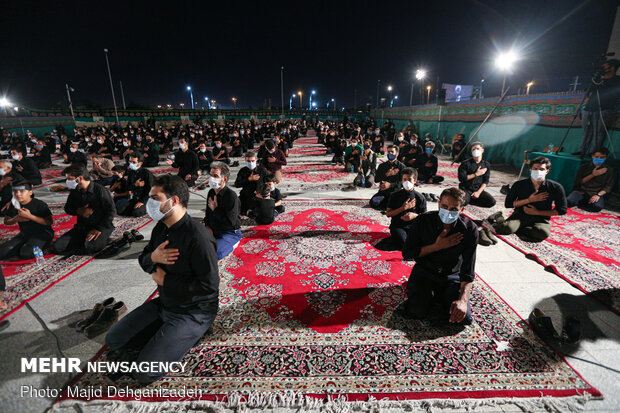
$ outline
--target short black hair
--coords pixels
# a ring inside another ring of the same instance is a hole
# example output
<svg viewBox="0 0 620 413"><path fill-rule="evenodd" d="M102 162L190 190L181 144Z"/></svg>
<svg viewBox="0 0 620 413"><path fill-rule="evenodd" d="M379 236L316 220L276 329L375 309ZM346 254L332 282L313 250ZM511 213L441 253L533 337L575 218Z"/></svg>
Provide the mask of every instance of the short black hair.
<svg viewBox="0 0 620 413"><path fill-rule="evenodd" d="M263 183L264 184L259 184L259 186L257 188L257 192L264 198L269 198L270 196L270 189L267 185Z"/></svg>
<svg viewBox="0 0 620 413"><path fill-rule="evenodd" d="M275 147L275 143L273 139L268 139L265 143L265 147L270 150L274 149Z"/></svg>
<svg viewBox="0 0 620 413"><path fill-rule="evenodd" d="M178 197L180 202L183 207L187 207L189 199L189 189L187 184L180 176L167 174L156 177L154 181L153 186L157 186L162 188L162 192L169 198L176 196Z"/></svg>
<svg viewBox="0 0 620 413"><path fill-rule="evenodd" d="M265 177L264 182L265 183L267 183L272 182L277 183L277 182L276 178L274 174L269 174Z"/></svg>
<svg viewBox="0 0 620 413"><path fill-rule="evenodd" d="M257 156L255 152L250 151L245 153L245 158L247 158L252 157L257 158Z"/></svg>
<svg viewBox="0 0 620 413"><path fill-rule="evenodd" d="M221 175L222 177L227 179L227 181L230 177L230 170L229 166L225 163L220 161L215 161L210 164L210 168L213 169L217 169L221 171Z"/></svg>
<svg viewBox="0 0 620 413"><path fill-rule="evenodd" d="M603 155L608 156L609 154L609 149L603 146L601 146L592 152L592 154L596 153L597 152L602 154Z"/></svg>
<svg viewBox="0 0 620 413"><path fill-rule="evenodd" d="M87 169L83 164L79 163L73 163L63 171L65 175L70 175L75 177L75 178L79 177L83 177L85 179L89 181L91 180L91 177Z"/></svg>
<svg viewBox="0 0 620 413"><path fill-rule="evenodd" d="M142 153L138 152L134 152L129 155L129 158L137 158L139 163L144 161L144 156Z"/></svg>
<svg viewBox="0 0 620 413"><path fill-rule="evenodd" d="M548 158L541 156L540 156L531 161L530 169L536 164L544 165L548 171L551 167L551 162Z"/></svg>
<svg viewBox="0 0 620 413"><path fill-rule="evenodd" d="M465 201L465 192L462 190L458 188L454 187L445 189L441 192L440 199L441 200L444 196L448 196L458 201L460 206L464 206L463 205Z"/></svg>
<svg viewBox="0 0 620 413"><path fill-rule="evenodd" d="M391 144L391 146L390 144L387 148L388 150L391 149L395 149L398 154L399 150L399 147L396 145Z"/></svg>
<svg viewBox="0 0 620 413"><path fill-rule="evenodd" d="M418 173L416 169L409 167L407 167L401 170L401 176L405 175L409 175L413 176L414 180L417 180L418 176Z"/></svg>

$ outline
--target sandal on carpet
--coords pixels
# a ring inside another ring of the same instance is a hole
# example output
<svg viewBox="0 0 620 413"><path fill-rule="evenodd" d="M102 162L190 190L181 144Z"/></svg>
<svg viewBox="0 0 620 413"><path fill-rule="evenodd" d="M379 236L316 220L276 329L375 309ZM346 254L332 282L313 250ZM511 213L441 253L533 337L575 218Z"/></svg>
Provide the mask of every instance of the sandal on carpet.
<svg viewBox="0 0 620 413"><path fill-rule="evenodd" d="M562 337L563 341L572 344L578 342L581 336L581 326L580 321L576 318L570 315L565 321L563 327L562 333Z"/></svg>
<svg viewBox="0 0 620 413"><path fill-rule="evenodd" d="M136 241L140 241L144 239L144 235L139 232L138 230L132 228L131 233L134 237Z"/></svg>
<svg viewBox="0 0 620 413"><path fill-rule="evenodd" d="M529 316L528 320L531 327L535 334L539 337L545 342L556 343L559 341L559 336L553 325L551 318L547 316L539 309L535 308Z"/></svg>

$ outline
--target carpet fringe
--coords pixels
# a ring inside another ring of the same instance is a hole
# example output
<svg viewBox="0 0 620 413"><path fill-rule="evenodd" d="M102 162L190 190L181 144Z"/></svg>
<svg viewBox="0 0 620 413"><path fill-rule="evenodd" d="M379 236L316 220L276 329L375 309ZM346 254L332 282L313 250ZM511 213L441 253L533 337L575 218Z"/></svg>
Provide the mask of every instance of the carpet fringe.
<svg viewBox="0 0 620 413"><path fill-rule="evenodd" d="M510 405L527 412L538 411L562 413L583 411L587 402L594 398L588 394L568 397L511 398L402 400L378 399L370 395L366 401L348 401L345 396L328 396L324 399L315 398L292 392L271 393L255 392L244 394L235 392L228 395L225 402L219 401L202 401L153 402L105 400L82 401L64 400L53 405L48 411L64 413L73 412L154 413L170 413L175 412L250 413L261 412L276 409L280 411L291 409L297 412L351 413L358 412L378 413L385 412L426 412L431 413L443 409L451 409L471 411L481 408L490 408Z"/></svg>

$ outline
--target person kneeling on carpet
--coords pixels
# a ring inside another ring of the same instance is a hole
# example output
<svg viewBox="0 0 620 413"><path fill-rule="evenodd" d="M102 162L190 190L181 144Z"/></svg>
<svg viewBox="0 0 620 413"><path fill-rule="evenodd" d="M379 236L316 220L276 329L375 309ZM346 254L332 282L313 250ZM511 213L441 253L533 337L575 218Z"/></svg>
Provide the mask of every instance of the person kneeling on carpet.
<svg viewBox="0 0 620 413"><path fill-rule="evenodd" d="M19 233L14 237L10 239L0 246L0 259L5 259L12 256L17 256L21 259L30 259L34 258L34 254L33 249L38 246L42 250L46 249L52 242L54 231L52 227L53 219L51 211L46 203L34 197L31 184L26 181L17 182L13 183L13 199L4 219L5 225L19 224Z"/></svg>
<svg viewBox="0 0 620 413"><path fill-rule="evenodd" d="M218 310L219 284L220 280L217 263L216 242L212 234L187 214L189 191L186 182L179 176L164 175L155 179L147 204L148 215L157 223L153 229L150 241L139 257L139 264L145 272L150 273L157 286L159 297L145 303L128 314L112 327L106 335L106 344L117 354L126 354L130 350L140 350L136 362L178 362L189 351L212 326ZM166 372L135 372L133 377L143 384L149 384L164 376Z"/></svg>
<svg viewBox="0 0 620 413"><path fill-rule="evenodd" d="M420 182L431 184L437 184L444 181L444 176L437 175L438 165L438 159L434 153L435 145L433 141L428 141L425 145L424 154L417 157L414 167L418 170L419 175L418 178Z"/></svg>
<svg viewBox="0 0 620 413"><path fill-rule="evenodd" d="M402 181L402 189L395 192L390 195L386 212L386 216L391 218L390 231L392 240L395 246L398 250L402 250L408 232L416 218L427 211L426 201L423 195L414 190L417 177L417 171L412 168L406 168L401 171Z"/></svg>
<svg viewBox="0 0 620 413"><path fill-rule="evenodd" d="M371 188L374 185L376 172L377 156L375 152L373 152L371 148L372 144L370 140L366 139L363 143L363 151L360 158L361 162L361 169L360 171L354 180L354 186L359 187Z"/></svg>
<svg viewBox="0 0 620 413"><path fill-rule="evenodd" d="M577 206L584 210L592 212L598 212L604 208L604 196L610 192L613 186L615 173L612 167L604 165L610 150L606 148L600 147L592 155L592 162L582 164L579 168L575 178L573 191L568 195L567 199L568 207L572 207Z"/></svg>
<svg viewBox="0 0 620 413"><path fill-rule="evenodd" d="M505 208L514 208L512 215L501 223L495 224L494 228L497 234L503 235L516 234L526 241L531 242L540 242L546 239L551 233L550 217L567 214L567 202L563 186L555 181L544 179L552 166L549 158L539 157L531 161L530 173L531 177L514 183L506 197Z"/></svg>
<svg viewBox="0 0 620 413"><path fill-rule="evenodd" d="M248 212L248 216L256 221L257 225L268 225L274 222L274 218L278 216L275 205L275 200L270 196L271 192L269 186L261 183L255 192L255 196L251 203L251 208Z"/></svg>
<svg viewBox="0 0 620 413"><path fill-rule="evenodd" d="M127 171L127 180L131 195L131 199L126 204L122 210L118 210L120 215L138 217L146 215L146 203L148 199L151 187L154 180L154 176L151 171L143 167L143 163L144 159L142 154L138 152L134 152L129 157L129 163Z"/></svg>
<svg viewBox="0 0 620 413"><path fill-rule="evenodd" d="M377 169L376 180L380 183L378 192L370 198L369 205L373 208L379 210L386 210L388 199L392 192L398 189L401 180L400 171L406 167L403 163L397 160L398 152L398 147L394 145L390 145L387 149L387 153L388 161L381 164Z"/></svg>
<svg viewBox="0 0 620 413"><path fill-rule="evenodd" d="M490 163L482 158L484 151L484 145L480 142L474 142L471 146L471 151L472 157L461 163L458 169L459 188L465 192L466 196L465 205L471 204L472 205L487 208L492 208L496 203L494 197L485 190L489 182L490 176Z"/></svg>
<svg viewBox="0 0 620 413"><path fill-rule="evenodd" d="M207 195L207 206L204 221L205 225L211 232L217 241L217 253L218 259L222 259L231 253L242 237L240 229L241 225L240 214L240 202L238 197L234 191L227 186L230 175L230 169L224 162L213 162L211 166L209 182L210 189Z"/></svg>
<svg viewBox="0 0 620 413"><path fill-rule="evenodd" d="M275 209L278 214L281 214L285 212L285 208L283 204L283 197L280 191L276 186L277 185L276 178L272 175L267 175L265 178L264 183L270 190L270 198L274 199L275 205Z"/></svg>
<svg viewBox="0 0 620 413"><path fill-rule="evenodd" d="M416 261L407 284L407 300L397 308L396 313L407 319L426 319L434 305L439 306L439 323L447 322L464 325L472 324L471 306L469 298L475 275L476 252L478 241L478 228L472 220L461 214L465 195L461 189L449 188L442 192L439 201L439 211L434 211L423 214L413 221L403 248L403 259Z"/></svg>
<svg viewBox="0 0 620 413"><path fill-rule="evenodd" d="M93 181L84 165L74 164L65 169L66 175L66 184L70 191L64 209L67 214L77 216L77 222L74 227L54 242L52 247L56 254L92 254L104 249L114 229L113 220L116 213L115 205L109 190Z"/></svg>

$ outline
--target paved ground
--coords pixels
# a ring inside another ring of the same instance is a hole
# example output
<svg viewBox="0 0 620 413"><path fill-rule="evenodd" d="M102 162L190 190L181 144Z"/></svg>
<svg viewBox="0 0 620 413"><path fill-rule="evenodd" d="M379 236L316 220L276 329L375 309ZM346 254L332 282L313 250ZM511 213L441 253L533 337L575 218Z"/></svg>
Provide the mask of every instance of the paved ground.
<svg viewBox="0 0 620 413"><path fill-rule="evenodd" d="M112 296L125 302L130 310L143 302L155 290L150 276L142 272L137 263L137 256L148 239L153 223L141 229L147 240L134 244L130 250L113 259L96 260L65 279L9 317L12 325L0 334L0 412L42 412L52 404L54 397L20 397L21 386L40 388L60 389L71 377L65 374L20 374L20 357L61 357L60 351L68 357L78 357L84 361L90 360L102 346L103 336L90 340L68 327L96 302ZM525 319L534 307L540 307L556 320L556 328L561 329L560 314L576 313L587 314L592 322L584 334L590 338L582 341L577 349L566 357L568 362L588 381L602 392L606 399L590 401L585 408L589 411L604 412L620 411L620 318L555 275L545 271L542 266L526 258L519 252L501 241L497 246L479 248L477 271L496 292ZM374 190L361 190L353 192L308 192L288 197L304 199L370 198ZM193 194L190 200L189 213L195 217L204 216L205 199ZM36 192L44 200L57 202L63 197L43 189ZM560 294L566 294L560 307L555 299ZM46 331L38 318L45 322L51 331ZM423 189L439 194L439 188ZM430 203L430 209L437 208L435 203ZM522 411L505 408L500 411Z"/></svg>

